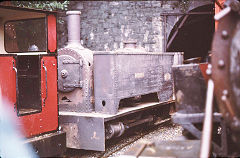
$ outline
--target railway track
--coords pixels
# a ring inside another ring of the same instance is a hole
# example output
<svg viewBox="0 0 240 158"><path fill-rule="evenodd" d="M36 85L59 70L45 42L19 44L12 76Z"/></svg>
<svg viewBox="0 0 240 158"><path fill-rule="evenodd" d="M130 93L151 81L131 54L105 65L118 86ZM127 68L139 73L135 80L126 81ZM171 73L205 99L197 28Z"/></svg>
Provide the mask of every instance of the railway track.
<svg viewBox="0 0 240 158"><path fill-rule="evenodd" d="M99 158L112 157L119 156L115 154L122 150L123 150L135 142L152 132L162 127L169 126L171 125L171 118L167 118L165 119L160 121L155 124L155 126L150 126L149 128L141 130L141 131L135 129L134 131L130 131L121 137L113 140L109 141L106 142L106 151L102 152L91 151L81 150L68 149L65 157L91 157L95 158L95 157Z"/></svg>

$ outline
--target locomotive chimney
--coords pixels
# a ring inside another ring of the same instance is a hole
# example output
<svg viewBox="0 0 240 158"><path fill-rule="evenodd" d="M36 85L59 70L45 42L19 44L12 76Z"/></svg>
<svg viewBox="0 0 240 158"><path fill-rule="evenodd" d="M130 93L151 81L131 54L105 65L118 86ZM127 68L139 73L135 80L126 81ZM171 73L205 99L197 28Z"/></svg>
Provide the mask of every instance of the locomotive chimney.
<svg viewBox="0 0 240 158"><path fill-rule="evenodd" d="M81 12L79 11L67 11L66 14L67 14L68 26L68 46L82 47L80 41L80 18Z"/></svg>

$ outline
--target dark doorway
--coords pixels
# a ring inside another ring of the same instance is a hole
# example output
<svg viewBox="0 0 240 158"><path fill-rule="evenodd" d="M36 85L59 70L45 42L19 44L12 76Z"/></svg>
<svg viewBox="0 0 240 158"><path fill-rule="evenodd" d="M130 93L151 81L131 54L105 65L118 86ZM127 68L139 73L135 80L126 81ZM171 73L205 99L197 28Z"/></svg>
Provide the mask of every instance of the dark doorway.
<svg viewBox="0 0 240 158"><path fill-rule="evenodd" d="M18 111L18 115L23 115L41 112L41 107L42 109L41 102L41 77L40 60L40 56L34 55L19 55L21 56L17 56L17 62L18 76L17 74L18 80L18 92L19 90L18 98L18 102L17 107Z"/></svg>
<svg viewBox="0 0 240 158"><path fill-rule="evenodd" d="M187 59L197 57L202 57L202 61L204 61L208 55L208 53L211 49L211 44L213 36L215 30L214 15L212 14L204 14L200 15L189 15L186 20L183 24L181 28L178 28L181 23L184 18L184 16L180 18L180 20L176 23L171 32L168 38L168 45L170 40L173 37L174 33L178 29L178 33L177 34L172 42L167 49L168 52L184 52L184 59ZM205 5L192 10L189 12L214 12L214 5Z"/></svg>

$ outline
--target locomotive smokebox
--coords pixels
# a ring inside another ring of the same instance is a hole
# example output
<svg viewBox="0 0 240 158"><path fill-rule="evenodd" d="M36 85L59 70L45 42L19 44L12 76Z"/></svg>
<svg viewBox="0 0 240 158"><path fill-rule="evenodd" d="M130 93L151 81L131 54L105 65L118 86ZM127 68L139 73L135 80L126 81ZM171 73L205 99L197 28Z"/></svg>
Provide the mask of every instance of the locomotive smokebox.
<svg viewBox="0 0 240 158"><path fill-rule="evenodd" d="M59 50L58 53L58 79L59 101L59 105L60 111L83 112L91 112L93 109L91 101L92 89L92 72L93 58L93 54L90 50L83 47L80 42L80 19L81 11L67 11L68 29L68 43L66 47Z"/></svg>

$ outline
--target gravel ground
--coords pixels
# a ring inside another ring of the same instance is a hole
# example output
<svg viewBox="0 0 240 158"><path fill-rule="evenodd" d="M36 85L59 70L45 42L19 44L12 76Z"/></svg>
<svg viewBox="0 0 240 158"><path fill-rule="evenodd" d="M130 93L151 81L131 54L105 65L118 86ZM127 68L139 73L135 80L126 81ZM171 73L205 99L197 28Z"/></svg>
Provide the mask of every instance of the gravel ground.
<svg viewBox="0 0 240 158"><path fill-rule="evenodd" d="M137 143L143 141L151 142L152 141L158 141L173 140L177 139L177 138L182 136L182 132L183 128L182 127L177 125L174 125L170 124L172 125L161 127L161 126L152 132L144 136L133 143L130 144L123 148L119 151L111 155L111 157L117 157L121 155L130 148Z"/></svg>

